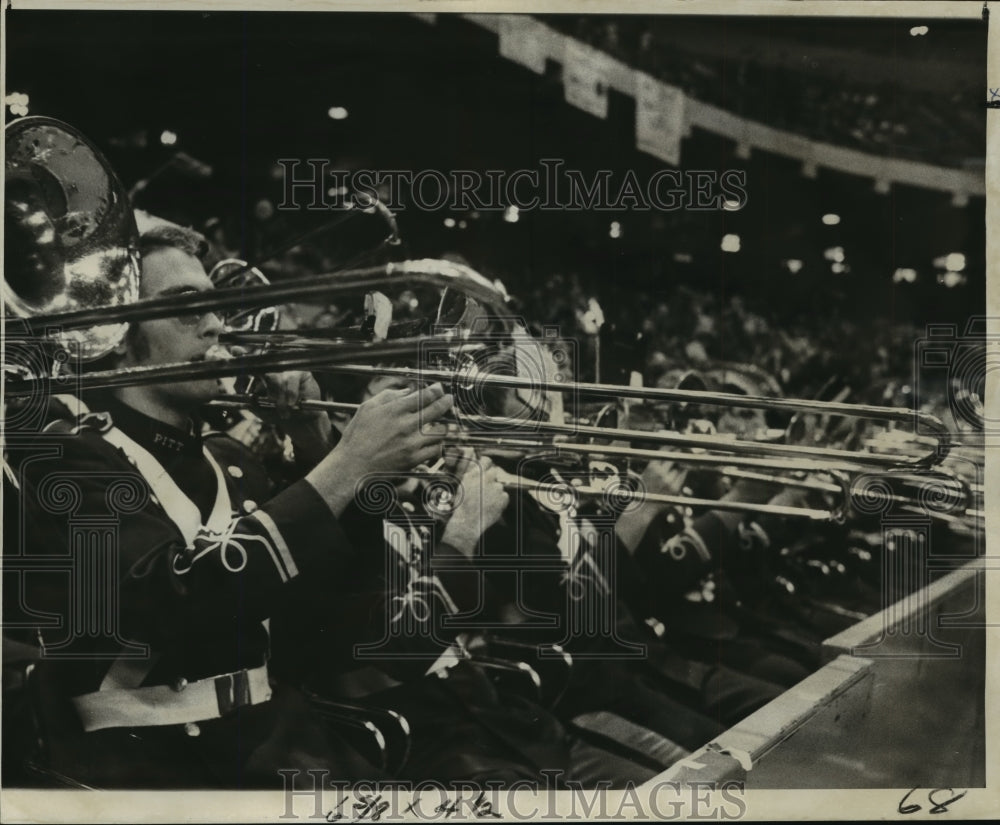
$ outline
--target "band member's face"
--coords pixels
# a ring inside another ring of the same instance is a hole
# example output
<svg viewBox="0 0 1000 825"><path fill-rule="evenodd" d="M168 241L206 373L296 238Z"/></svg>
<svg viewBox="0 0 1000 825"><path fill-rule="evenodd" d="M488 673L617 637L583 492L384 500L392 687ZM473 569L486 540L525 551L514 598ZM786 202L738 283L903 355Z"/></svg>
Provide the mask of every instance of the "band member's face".
<svg viewBox="0 0 1000 825"><path fill-rule="evenodd" d="M204 360L209 349L218 343L218 338L223 327L217 315L210 313L140 322L134 334L129 337L128 360L136 365L151 365L178 362L196 362ZM147 254L142 261L141 298L151 298L211 290L213 286L199 260L176 248L162 248ZM219 391L217 379L203 379L161 385L155 389L160 396L173 402L188 405L201 403Z"/></svg>
<svg viewBox="0 0 1000 825"><path fill-rule="evenodd" d="M720 415L717 425L718 433L734 434L740 439L751 440L768 427L763 411L739 408L727 409Z"/></svg>

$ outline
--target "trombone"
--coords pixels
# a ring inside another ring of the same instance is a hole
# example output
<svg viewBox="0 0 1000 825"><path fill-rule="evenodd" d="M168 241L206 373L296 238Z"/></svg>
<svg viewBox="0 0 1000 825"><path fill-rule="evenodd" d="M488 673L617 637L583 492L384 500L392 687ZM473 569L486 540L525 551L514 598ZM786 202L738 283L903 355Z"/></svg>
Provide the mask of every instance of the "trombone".
<svg viewBox="0 0 1000 825"><path fill-rule="evenodd" d="M722 452L751 457L793 458L805 462L818 459L841 463L835 468L846 471L900 467L915 469L928 468L944 459L951 444L942 421L927 413L888 407L836 403L799 399L772 398L703 391L632 387L591 383L550 382L515 376L485 374L463 375L461 371L351 363L360 360L383 360L414 356L430 344L439 343L450 347L462 343L455 335L391 341L297 346L288 351L274 351L222 360L116 369L81 374L73 380L79 391L202 378L216 378L253 372L298 369L324 370L371 376L385 375L412 381L438 381L459 390L473 385L542 391L567 391L604 397L685 401L711 405L829 413L892 422L917 421L938 434L937 446L916 457L723 438L715 436L664 432L644 432L548 422L531 422L534 431L557 435L581 435ZM23 378L10 381L5 387L8 397L34 396L54 379ZM201 307L218 296L197 295L189 299ZM489 417L471 417L469 423L488 423ZM170 296L155 302L175 301L189 296ZM218 307L227 305L216 300L208 305ZM164 311L157 305L155 313Z"/></svg>
<svg viewBox="0 0 1000 825"><path fill-rule="evenodd" d="M599 397L681 402L744 408L756 407L775 410L849 416L893 423L912 423L935 433L936 445L918 456L888 456L827 448L721 439L714 436L684 435L669 433L641 433L641 441L747 454L839 460L862 466L923 468L932 466L945 458L951 445L949 432L941 420L929 413L892 407L732 394L708 391L639 387L582 382L546 381L523 377L482 373L475 367L462 371L360 364L339 364L334 371L369 376L393 376L409 381L432 381L462 389L486 386L534 391L568 392ZM636 432L534 421L532 427L544 427L549 432L561 431L565 434L583 434L585 430L592 436L617 439Z"/></svg>
<svg viewBox="0 0 1000 825"><path fill-rule="evenodd" d="M29 334L44 335L53 330L62 331L229 310L241 310L251 306L264 306L374 290L407 282L457 290L487 306L500 318L509 317L504 308L504 297L491 282L467 266L443 260L424 259L389 263L385 265L299 278L285 282L246 287L229 287L196 294L186 293L142 300L111 306L87 306L66 311L31 316L26 314L17 318L17 326Z"/></svg>
<svg viewBox="0 0 1000 825"><path fill-rule="evenodd" d="M189 314L233 311L414 283L456 292L481 305L510 332L505 293L467 266L447 261L415 260L325 274L285 282L224 288L206 292L139 300L135 225L123 187L96 148L74 129L46 118L25 118L9 124L6 131L8 192L16 218L12 226L29 251L25 268L13 267L4 280L4 300L12 315L10 328L30 336L86 330L96 344L80 334L89 359L110 351L130 323ZM72 388L79 391L296 369L393 376L413 381L438 381L459 391L479 387L574 393L588 396L851 416L895 424L909 423L934 435L919 456L891 455L664 432L644 432L533 421L532 432L555 437L582 436L706 451L702 454L673 452L673 460L720 466L741 464L751 469L791 469L846 472L892 468L925 469L944 459L952 443L943 422L928 413L898 408L680 389L642 388L597 383L545 381L484 372L477 367L455 369L387 366L362 362L411 359L431 344L469 349L481 345L463 339L463 331L457 327L438 336L376 341L325 341L267 332L265 339L283 347L227 359L86 372L72 378ZM59 179L63 189L79 196L73 226L66 226L66 204L49 203L50 192L34 183L38 166L55 178L69 172L48 168L48 156L59 150L81 153L78 166L93 172L81 181ZM70 383L63 375L38 375L7 380L3 389L9 398L37 397ZM642 448L570 444L566 442L554 446L565 453L603 454L662 459L667 454ZM516 440L504 437L492 445L484 442L489 436L465 435L485 448L516 446ZM242 333L244 341L261 342L261 335ZM114 209L100 214L99 205L113 203ZM238 343L241 332L227 334ZM467 423L485 423L467 415Z"/></svg>
<svg viewBox="0 0 1000 825"><path fill-rule="evenodd" d="M840 415L893 423L910 423L934 434L923 453L915 456L723 439L714 436L653 432L637 435L632 431L537 421L534 428L547 433L638 440L646 443L729 452L740 455L762 455L845 462L845 470L856 470L858 466L927 468L943 460L952 446L948 430L938 418L926 412L891 407L745 395L697 390L636 387L582 382L561 382L483 372L476 365L459 371L439 368L385 366L351 361L387 360L416 355L429 344L462 345L460 335L454 331L438 338L401 339L397 341L336 343L296 336L285 350L242 356L226 360L110 370L82 374L74 380L80 391L199 378L215 378L261 370L313 369L373 376L392 376L411 381L437 381L460 390L485 386L533 391L568 392L598 397L696 403L704 405ZM504 298L492 284L468 267L446 261L420 260L302 279L292 282L161 297L108 308L84 308L20 319L29 330L70 329L237 308L397 285L402 280L456 289L496 311ZM10 397L34 396L49 379L24 378L8 382L5 390ZM264 339L280 342L281 337L268 332Z"/></svg>
<svg viewBox="0 0 1000 825"><path fill-rule="evenodd" d="M825 508L745 502L734 500L700 498L686 495L653 493L631 489L617 482L605 487L539 481L517 474L501 473L501 481L505 487L532 491L556 497L568 496L602 499L615 509L648 502L675 506L763 514L842 524L847 519L848 505L857 493L852 476L874 469L861 464L818 459L790 461L786 458L762 456L736 456L648 449L569 441L566 427L553 425L554 438L539 438L540 433L490 435L483 432L462 430L462 425L511 422L507 419L456 413L447 422L451 431L444 437L447 445L472 447L482 454L509 456L537 460L545 459L583 461L592 457L664 461L719 469L725 476L836 496L838 503ZM273 402L247 395L227 395L212 400L208 406L274 409ZM352 415L360 405L354 403L314 400L299 402L300 409ZM865 490L864 496L879 495L883 501L908 504L915 499L875 490ZM761 472L755 470L807 472L826 475L831 481ZM885 476L907 482L926 478L918 473L890 472ZM650 434L644 432L616 430L615 435L642 441ZM435 473L419 470L412 475L434 477ZM962 480L949 473L943 474L960 486ZM545 422L530 425L545 430Z"/></svg>

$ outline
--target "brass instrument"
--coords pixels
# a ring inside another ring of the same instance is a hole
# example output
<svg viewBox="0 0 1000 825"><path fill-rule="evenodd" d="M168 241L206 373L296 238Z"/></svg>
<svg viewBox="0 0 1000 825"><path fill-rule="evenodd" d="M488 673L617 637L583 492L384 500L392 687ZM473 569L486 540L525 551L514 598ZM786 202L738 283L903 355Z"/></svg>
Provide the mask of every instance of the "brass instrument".
<svg viewBox="0 0 1000 825"><path fill-rule="evenodd" d="M216 289L238 288L243 289L259 285L269 285L270 281L257 267L235 258L227 258L217 262L208 273L209 277ZM277 330L280 326L281 312L279 307L274 305L253 309L238 308L234 310L222 313L222 321L227 330L250 333L265 333Z"/></svg>
<svg viewBox="0 0 1000 825"><path fill-rule="evenodd" d="M662 461L716 469L732 478L820 493L834 497L834 504L826 508L779 505L650 493L617 485L612 489L583 485L571 487L504 474L501 480L506 487L612 500L624 506L646 502L738 512L766 513L815 521L843 523L856 497L899 503L912 509L920 500L920 490L910 495L860 486L856 481L866 472L877 472L881 478L898 485L943 485L953 499L949 506L931 511L933 516L947 521L976 514L970 506L973 492L959 476L936 468L932 473L867 466L862 461L850 462L818 458L801 460L763 455L729 455L631 447L618 444L580 443L569 439L596 431L620 441L642 441L653 435L683 438L683 434L643 432L617 429L590 428L574 433L571 426L532 422L532 433L493 435L478 427L488 423L517 424L509 420L472 416L457 411L448 422L451 430L445 440L447 444L473 447L479 454L583 461L594 457ZM210 402L210 406L268 409L275 405L267 400L247 395L221 396ZM351 415L359 408L355 403L314 400L300 402L301 409ZM711 446L723 451L729 443L722 439Z"/></svg>
<svg viewBox="0 0 1000 825"><path fill-rule="evenodd" d="M637 401L852 417L892 424L910 424L933 436L914 436L919 452L849 450L668 431L652 432L535 420L526 438L489 435L492 417L464 414L457 419L464 429L450 440L489 449L555 451L563 455L625 457L721 468L746 478L846 496L843 474L900 469L919 470L941 463L951 446L951 437L940 420L926 413L901 408L718 392L700 388L631 387L597 383L543 380L481 370L475 358L455 361L458 366L396 367L384 363L418 359L428 346L472 352L478 344L467 340L468 331L455 324L434 336L342 341L296 331L289 335L278 331L278 304L419 284L462 297L484 311L448 308L449 318L484 317L510 331L512 324L505 310L506 294L466 265L440 260L405 261L272 283L246 262L229 259L212 272L221 287L213 291L139 300L135 224L121 185L97 150L71 128L46 118L26 118L8 126L8 200L13 222L4 286L5 304L24 332L78 348L86 359L98 357L120 343L129 323L195 313L218 312L228 319L227 341L259 346L260 351L223 360L85 372L74 380L79 391L296 369L397 377L410 381L437 381L457 392L487 387ZM46 385L43 375L7 379L4 392L11 398L33 396ZM786 475L788 471L824 473L823 480ZM575 443L580 437L622 444ZM398 239L394 221L389 221L391 242ZM817 510L810 518L836 517Z"/></svg>
<svg viewBox="0 0 1000 825"><path fill-rule="evenodd" d="M606 398L685 402L728 407L800 411L864 418L886 422L917 424L935 433L936 445L916 457L895 457L841 450L764 442L728 441L711 436L642 433L639 439L657 443L742 453L759 451L759 454L840 460L883 467L894 466L927 467L943 460L951 446L949 433L940 419L928 413L892 407L742 395L691 390L622 386L582 382L554 382L516 376L488 374L473 368L459 372L437 369L340 364L335 371L361 375L389 375L409 381L440 382L447 386L464 387L486 386L548 392L569 392ZM592 434L607 438L619 439L618 431L598 427ZM576 434L582 425L547 424L548 432L567 426Z"/></svg>
<svg viewBox="0 0 1000 825"><path fill-rule="evenodd" d="M412 282L442 288L453 288L493 309L499 317L507 317L503 311L503 297L492 284L469 267L447 261L426 259L391 263L386 265L319 275L255 287L229 287L205 293L188 293L107 305L84 306L66 311L22 315L25 326L30 332L41 335L51 328L66 330L86 329L100 324L127 323L210 312L225 313L253 306L264 306L360 292Z"/></svg>
<svg viewBox="0 0 1000 825"><path fill-rule="evenodd" d="M8 314L18 321L11 329L42 335L48 330L35 322L40 316L89 313L88 323L77 327L64 326L53 336L58 343L72 348L82 360L91 360L111 351L126 336L127 324L107 314L135 303L139 295L138 231L126 191L99 150L80 133L64 123L46 117L28 117L10 122L5 129L5 233L3 303Z"/></svg>

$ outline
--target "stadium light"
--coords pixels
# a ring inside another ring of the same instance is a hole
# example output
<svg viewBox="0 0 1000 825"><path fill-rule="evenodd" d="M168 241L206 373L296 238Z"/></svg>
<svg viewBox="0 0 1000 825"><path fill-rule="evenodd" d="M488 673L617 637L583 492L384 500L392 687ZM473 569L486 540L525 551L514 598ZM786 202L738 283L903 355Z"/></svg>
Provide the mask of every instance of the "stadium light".
<svg viewBox="0 0 1000 825"><path fill-rule="evenodd" d="M966 265L966 260L963 253L955 252L948 254L945 258L945 269L953 271L962 271Z"/></svg>
<svg viewBox="0 0 1000 825"><path fill-rule="evenodd" d="M739 252L741 248L741 244L739 235L733 234L727 234L722 238L721 245L722 252L734 253Z"/></svg>

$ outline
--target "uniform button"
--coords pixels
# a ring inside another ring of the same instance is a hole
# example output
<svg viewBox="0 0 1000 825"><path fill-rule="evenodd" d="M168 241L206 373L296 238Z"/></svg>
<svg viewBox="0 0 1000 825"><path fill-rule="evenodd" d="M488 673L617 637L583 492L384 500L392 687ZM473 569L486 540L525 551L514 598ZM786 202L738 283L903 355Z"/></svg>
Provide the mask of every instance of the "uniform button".
<svg viewBox="0 0 1000 825"><path fill-rule="evenodd" d="M188 686L188 681L183 677L178 677L171 686L175 692L182 692Z"/></svg>
<svg viewBox="0 0 1000 825"><path fill-rule="evenodd" d="M258 507L257 503L252 500L245 500L243 503L243 510L247 513L251 513L255 511Z"/></svg>
<svg viewBox="0 0 1000 825"><path fill-rule="evenodd" d="M229 465L227 469L228 473L234 478L238 479L243 477L244 474L242 469L235 465Z"/></svg>
<svg viewBox="0 0 1000 825"><path fill-rule="evenodd" d="M186 723L184 726L184 730L187 735L193 737L199 736L201 732L200 728L197 723Z"/></svg>
<svg viewBox="0 0 1000 825"><path fill-rule="evenodd" d="M415 508L414 504L408 501L404 501L401 505L404 510L409 513L415 512Z"/></svg>

